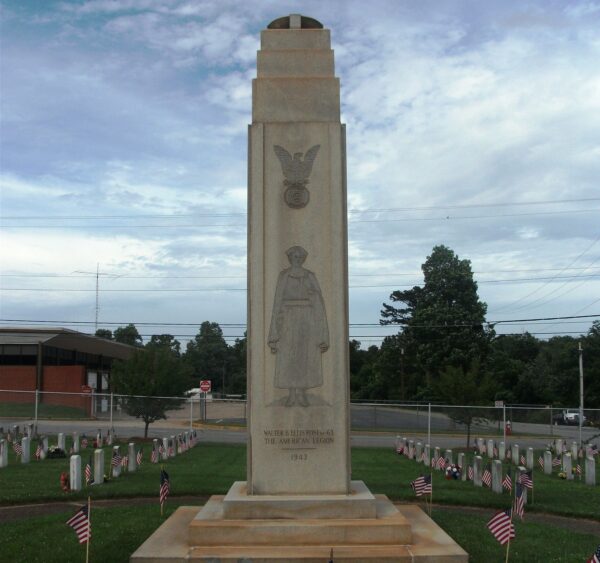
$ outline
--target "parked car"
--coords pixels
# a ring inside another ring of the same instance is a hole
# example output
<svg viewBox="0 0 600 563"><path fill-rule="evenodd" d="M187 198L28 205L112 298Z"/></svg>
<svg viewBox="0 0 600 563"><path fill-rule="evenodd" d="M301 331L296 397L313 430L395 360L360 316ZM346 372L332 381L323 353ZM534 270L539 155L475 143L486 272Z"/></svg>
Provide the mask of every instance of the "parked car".
<svg viewBox="0 0 600 563"><path fill-rule="evenodd" d="M553 416L553 420L554 424L579 425L579 409L566 409ZM583 419L583 425L585 425L587 420L584 414Z"/></svg>

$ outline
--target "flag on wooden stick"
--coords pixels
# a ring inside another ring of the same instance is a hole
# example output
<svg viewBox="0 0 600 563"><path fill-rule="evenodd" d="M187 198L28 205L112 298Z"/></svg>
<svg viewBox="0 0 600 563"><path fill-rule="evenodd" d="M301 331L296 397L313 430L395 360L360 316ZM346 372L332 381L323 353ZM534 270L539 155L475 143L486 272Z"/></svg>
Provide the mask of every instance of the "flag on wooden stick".
<svg viewBox="0 0 600 563"><path fill-rule="evenodd" d="M80 544L88 542L91 537L91 524L89 516L88 506L86 505L81 508L78 512L65 523L69 526L72 527L77 535Z"/></svg>
<svg viewBox="0 0 600 563"><path fill-rule="evenodd" d="M512 520L511 508L497 513L488 523L487 526L498 542L502 545L504 545L515 537L515 529Z"/></svg>

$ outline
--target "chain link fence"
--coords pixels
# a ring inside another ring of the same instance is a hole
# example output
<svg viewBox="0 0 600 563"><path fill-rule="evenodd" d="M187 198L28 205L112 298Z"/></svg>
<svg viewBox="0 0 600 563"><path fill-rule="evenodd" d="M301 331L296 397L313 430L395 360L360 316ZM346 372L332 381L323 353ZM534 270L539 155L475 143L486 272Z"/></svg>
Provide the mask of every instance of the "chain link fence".
<svg viewBox="0 0 600 563"><path fill-rule="evenodd" d="M351 429L358 432L384 432L428 436L431 440L431 435L452 436L464 443L468 437L483 435L515 440L522 436L534 436L542 440L557 437L579 438L579 408L560 408L549 406L488 406L450 405L383 402L357 402L351 404ZM216 399L210 395L198 394L186 397L161 397L127 396L114 394L39 392L0 389L0 421L7 425L13 420L65 420L96 421L110 427L143 425L143 413L150 413L161 421L164 414L167 423L178 426L201 422L213 425L242 427L246 424L247 406L245 400L237 398ZM585 409L581 439L586 440L600 436L600 409Z"/></svg>

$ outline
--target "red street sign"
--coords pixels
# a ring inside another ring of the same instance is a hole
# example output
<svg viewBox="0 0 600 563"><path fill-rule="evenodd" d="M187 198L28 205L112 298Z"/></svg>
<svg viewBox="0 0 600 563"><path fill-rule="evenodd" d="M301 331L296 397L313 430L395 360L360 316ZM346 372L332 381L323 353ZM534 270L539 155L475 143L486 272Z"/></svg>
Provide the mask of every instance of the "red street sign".
<svg viewBox="0 0 600 563"><path fill-rule="evenodd" d="M211 380L201 380L200 383L200 388L201 392L205 393L209 393L211 390Z"/></svg>
<svg viewBox="0 0 600 563"><path fill-rule="evenodd" d="M86 385L82 385L81 389L83 393L90 393L92 392L92 388L90 386Z"/></svg>

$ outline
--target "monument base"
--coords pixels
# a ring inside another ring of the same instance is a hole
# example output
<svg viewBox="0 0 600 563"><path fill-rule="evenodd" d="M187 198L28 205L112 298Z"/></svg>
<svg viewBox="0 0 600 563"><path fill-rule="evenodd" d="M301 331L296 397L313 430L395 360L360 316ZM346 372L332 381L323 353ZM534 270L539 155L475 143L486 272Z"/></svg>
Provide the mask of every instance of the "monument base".
<svg viewBox="0 0 600 563"><path fill-rule="evenodd" d="M416 505L393 505L385 495L371 495L362 482L352 482L358 498L348 495L345 500L332 498L344 495L324 495L326 503L324 512L318 511L314 498L297 495L287 495L271 499L244 495L244 483L237 482L230 490L227 496L212 496L204 507L180 507L131 557L131 562L180 562L195 560L214 563L263 562L300 562L307 563L328 561L332 550L335 563L439 561L457 563L468 562L468 555ZM364 510L360 503L373 505L376 513L371 516L348 516L344 510L344 503L350 512ZM294 517L290 508L284 509L286 499L300 510ZM260 517L274 513L284 514L279 517ZM328 515L337 504L339 512Z"/></svg>

